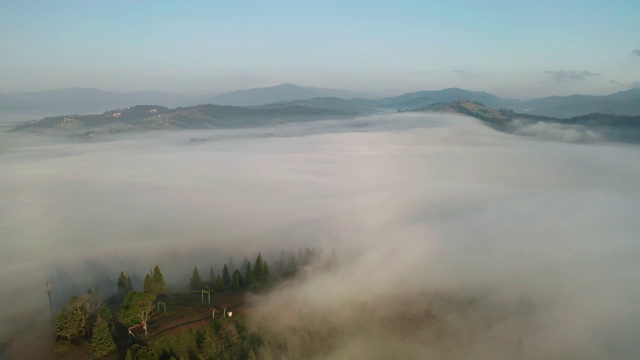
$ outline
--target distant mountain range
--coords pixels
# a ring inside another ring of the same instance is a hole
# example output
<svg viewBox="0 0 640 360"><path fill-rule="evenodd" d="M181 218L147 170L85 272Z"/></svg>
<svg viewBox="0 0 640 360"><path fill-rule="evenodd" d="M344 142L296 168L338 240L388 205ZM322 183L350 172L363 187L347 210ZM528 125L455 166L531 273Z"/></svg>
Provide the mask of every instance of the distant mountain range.
<svg viewBox="0 0 640 360"><path fill-rule="evenodd" d="M138 105L152 104L169 108L202 104L245 106L255 106L276 103L347 112L369 113L381 109L404 110L420 108L433 104L461 100L479 102L490 107L508 109L521 113L562 118L568 118L596 112L619 115L640 115L640 89L632 89L602 96L578 95L550 97L528 100L505 99L486 92L477 92L454 88L432 91L422 91L378 99L368 99L366 95L342 90L303 87L291 84L284 84L276 86L245 90L214 96L192 96L163 92L151 91L128 93L111 92L94 89L75 88L25 93L0 94L0 115L29 114L47 114L51 115L72 114L89 114L130 107Z"/></svg>
<svg viewBox="0 0 640 360"><path fill-rule="evenodd" d="M236 91L216 96L205 100L204 103L209 103L218 105L251 106L287 102L322 97L332 97L345 99L349 99L366 97L367 95L359 93L342 90L307 87L303 87L288 83L270 87Z"/></svg>
<svg viewBox="0 0 640 360"><path fill-rule="evenodd" d="M275 86L232 92L216 96L198 95L184 95L167 92L149 91L126 93L107 91L90 88L71 88L34 92L0 94L0 115L33 114L61 115L66 114L90 114L140 105L150 104L167 107L189 106L203 104L243 106L254 106L320 97L336 97L348 99L368 96L364 94L342 90L298 86L291 84L283 84Z"/></svg>
<svg viewBox="0 0 640 360"><path fill-rule="evenodd" d="M113 92L90 88L68 88L63 89L33 92L0 94L0 115L29 114L46 114L51 115L74 114L88 114L143 104L159 104L170 107L174 107L188 104L191 100L189 96L157 91L148 91L128 93Z"/></svg>

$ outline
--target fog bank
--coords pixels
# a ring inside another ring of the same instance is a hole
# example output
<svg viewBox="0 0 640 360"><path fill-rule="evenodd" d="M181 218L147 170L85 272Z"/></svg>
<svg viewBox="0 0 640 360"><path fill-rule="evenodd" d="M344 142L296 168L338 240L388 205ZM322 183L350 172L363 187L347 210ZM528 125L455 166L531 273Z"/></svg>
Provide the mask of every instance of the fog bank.
<svg viewBox="0 0 640 360"><path fill-rule="evenodd" d="M396 353L411 359L445 355L451 358L533 358L630 359L640 354L640 312L637 308L640 244L636 241L640 232L640 148L636 146L550 142L498 133L467 117L429 114L391 114L347 120L292 124L256 129L135 134L93 143L68 142L14 134L0 134L0 236L3 250L0 255L1 308L0 337L12 343L10 323L26 312L40 324L49 316L44 282L53 282L55 307L67 302L73 292L79 293L96 284L107 294L121 270L143 277L150 264L160 264L171 288L185 286L194 264L205 270L233 255L238 261L261 250L265 255L306 246L337 248L342 266L337 272L311 276L303 284L288 284L255 309L256 322L279 320L284 304L293 324L313 327L311 334L341 329L323 356L337 359ZM419 325L408 336L397 336L384 325L406 312L423 314L428 307L449 330L468 329L451 343L449 353L431 326ZM537 310L519 323L512 309L523 296L533 298ZM465 304L474 296L478 308L451 310L448 303ZM506 320L487 331L476 317ZM529 129L548 137L556 128ZM573 140L574 133L551 137L557 140ZM287 334L294 350L298 334Z"/></svg>

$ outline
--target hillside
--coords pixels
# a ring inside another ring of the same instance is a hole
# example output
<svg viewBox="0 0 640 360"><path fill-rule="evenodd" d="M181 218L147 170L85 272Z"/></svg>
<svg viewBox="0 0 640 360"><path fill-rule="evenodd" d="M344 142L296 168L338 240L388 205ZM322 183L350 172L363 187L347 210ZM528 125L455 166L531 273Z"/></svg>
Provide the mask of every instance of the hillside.
<svg viewBox="0 0 640 360"><path fill-rule="evenodd" d="M428 107L437 104L461 101L480 103L492 108L501 109L509 109L524 116L545 116L557 118L571 118L596 113L632 116L640 116L640 89L633 89L603 96L577 95L543 98L528 100L507 99L485 92L471 91L455 88L433 91L422 91L409 93L393 97L388 97L375 100L354 98L355 99L327 98L312 98L290 103L303 103L310 106L362 112L370 112L378 109L409 110Z"/></svg>
<svg viewBox="0 0 640 360"><path fill-rule="evenodd" d="M108 111L100 114L90 115L71 115L48 117L27 122L15 127L9 131L59 132L72 133L83 133L88 136L94 136L98 134L165 129L187 129L228 128L258 126L270 123L281 122L307 121L317 119L353 116L353 113L335 110L315 108L302 105L272 105L260 107L250 107L224 106L208 104L188 107L182 107L171 109L165 107L152 105L140 105L124 109Z"/></svg>
<svg viewBox="0 0 640 360"><path fill-rule="evenodd" d="M433 104L426 107L418 108L410 111L432 111L461 114L471 116L483 121L488 125L498 130L519 135L528 135L522 129L536 127L540 128L547 124L562 126L568 129L586 129L597 132L600 140L634 143L640 143L640 116L631 116L595 113L567 118L560 118L518 113L511 110L502 109L498 110L491 108L479 103L466 101L456 101L452 102Z"/></svg>
<svg viewBox="0 0 640 360"><path fill-rule="evenodd" d="M557 97L558 96L528 100L524 102L520 108L514 107L508 107L516 111L526 111L532 114L564 118L573 117L593 113L600 113L635 116L640 115L640 89L637 88L602 96L580 95L576 95Z"/></svg>
<svg viewBox="0 0 640 360"><path fill-rule="evenodd" d="M384 107L401 109L405 110L423 107L436 103L440 103L461 100L484 103L488 106L512 108L519 105L519 100L503 99L486 92L477 92L465 90L457 88L449 88L436 91L424 91L409 93L395 97L386 98L378 100L378 104Z"/></svg>

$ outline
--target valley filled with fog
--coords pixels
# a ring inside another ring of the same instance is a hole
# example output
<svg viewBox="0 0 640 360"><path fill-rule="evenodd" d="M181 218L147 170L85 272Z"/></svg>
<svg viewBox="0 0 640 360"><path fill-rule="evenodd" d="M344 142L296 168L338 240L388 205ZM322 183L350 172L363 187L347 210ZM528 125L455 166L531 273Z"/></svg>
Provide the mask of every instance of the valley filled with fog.
<svg viewBox="0 0 640 360"><path fill-rule="evenodd" d="M136 133L93 141L4 132L0 134L0 275L1 337L4 346L18 346L33 328L45 327L50 318L45 282L52 281L54 312L74 294L96 286L104 294L114 291L117 274L123 270L141 278L152 263L162 265L169 287L184 287L194 265L203 268L259 251L272 258L282 250L311 246L337 250L342 265L338 272L308 277L307 281L274 292L257 304L256 319L277 328L283 309L327 328L358 324L324 354L329 358L366 358L378 353L415 358L439 353L415 338L386 336L380 328L394 305L433 292L478 301L483 312L498 319L525 296L536 304L523 325L509 318L485 328L475 324L466 344L448 353L451 358L510 359L515 347L522 359L627 359L640 352L640 282L640 242L640 146L595 142L599 137L557 127L529 130L526 138L498 132L469 117L440 114L390 113L344 120L328 120L244 129ZM467 317L454 314L448 320L466 329ZM370 304L370 311L359 313L360 304ZM550 140L573 140L578 136L581 144ZM292 337L291 346L303 342Z"/></svg>

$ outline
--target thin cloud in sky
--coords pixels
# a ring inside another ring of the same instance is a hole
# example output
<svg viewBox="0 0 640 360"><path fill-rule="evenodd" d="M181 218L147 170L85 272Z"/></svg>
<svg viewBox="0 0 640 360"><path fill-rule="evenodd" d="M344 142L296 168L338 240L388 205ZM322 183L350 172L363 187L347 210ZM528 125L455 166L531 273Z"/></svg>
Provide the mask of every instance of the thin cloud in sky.
<svg viewBox="0 0 640 360"><path fill-rule="evenodd" d="M474 76L474 73L464 70L453 70L453 72L459 75L463 78L468 78Z"/></svg>
<svg viewBox="0 0 640 360"><path fill-rule="evenodd" d="M601 74L592 72L587 70L580 71L570 70L562 70L560 71L545 71L546 74L550 74L554 75L556 82L562 82L574 80L583 81L587 80L589 78L601 76Z"/></svg>

